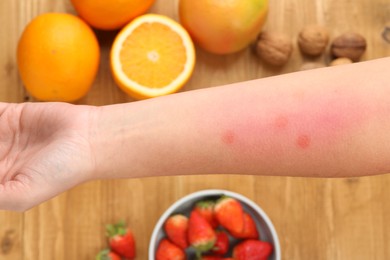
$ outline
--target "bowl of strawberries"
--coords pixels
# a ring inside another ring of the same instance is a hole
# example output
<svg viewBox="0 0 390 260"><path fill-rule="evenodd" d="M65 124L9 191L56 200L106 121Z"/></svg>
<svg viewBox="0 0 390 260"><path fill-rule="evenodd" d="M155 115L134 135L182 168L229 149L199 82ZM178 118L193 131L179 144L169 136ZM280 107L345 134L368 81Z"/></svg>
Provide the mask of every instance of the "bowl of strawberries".
<svg viewBox="0 0 390 260"><path fill-rule="evenodd" d="M271 221L264 211L255 202L240 194L225 190L203 190L188 195L178 200L165 211L156 224L151 237L149 247L149 260L165 260L169 259L182 260L281 260L281 251L277 233Z"/></svg>

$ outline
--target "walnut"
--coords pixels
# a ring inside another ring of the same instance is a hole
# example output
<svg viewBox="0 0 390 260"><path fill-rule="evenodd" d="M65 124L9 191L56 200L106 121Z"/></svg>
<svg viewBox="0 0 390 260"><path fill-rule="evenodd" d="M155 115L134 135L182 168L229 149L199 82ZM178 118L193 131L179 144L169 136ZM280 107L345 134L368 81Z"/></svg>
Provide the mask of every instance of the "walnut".
<svg viewBox="0 0 390 260"><path fill-rule="evenodd" d="M326 66L322 63L318 62L308 62L304 63L300 68L300 71L311 70L311 69L322 68Z"/></svg>
<svg viewBox="0 0 390 260"><path fill-rule="evenodd" d="M334 59L329 65L331 66L335 66L345 64L350 64L354 62L351 59L343 57L340 58Z"/></svg>
<svg viewBox="0 0 390 260"><path fill-rule="evenodd" d="M289 59L292 53L293 47L291 38L284 34L272 32L262 32L258 37L256 45L256 52L259 57L267 63L276 66L281 66L285 64Z"/></svg>
<svg viewBox="0 0 390 260"><path fill-rule="evenodd" d="M348 32L348 33L343 34L333 40L331 47L331 51L334 57L343 57L348 58L353 61L355 62L359 60L362 55L365 51L367 46L366 39L361 35L357 33L352 32Z"/></svg>
<svg viewBox="0 0 390 260"><path fill-rule="evenodd" d="M299 34L298 39L298 44L302 53L312 56L317 56L322 54L326 48L328 44L329 40L329 34L327 28L319 25L309 25L304 28Z"/></svg>

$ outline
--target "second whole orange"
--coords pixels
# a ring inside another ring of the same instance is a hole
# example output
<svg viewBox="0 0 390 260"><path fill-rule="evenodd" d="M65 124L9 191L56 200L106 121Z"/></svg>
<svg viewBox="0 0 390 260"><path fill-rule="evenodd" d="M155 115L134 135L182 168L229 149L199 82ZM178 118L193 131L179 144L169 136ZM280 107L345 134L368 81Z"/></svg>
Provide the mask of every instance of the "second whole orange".
<svg viewBox="0 0 390 260"><path fill-rule="evenodd" d="M105 30L112 30L121 28L133 19L145 13L153 4L156 0L71 0L72 3L77 12L80 16L83 19L94 28Z"/></svg>
<svg viewBox="0 0 390 260"><path fill-rule="evenodd" d="M245 48L253 41L260 32L265 22L268 11L268 0L228 0L224 1L218 0L180 0L179 5L179 11L180 21L187 30L198 45L209 52L219 54L226 54L236 52Z"/></svg>

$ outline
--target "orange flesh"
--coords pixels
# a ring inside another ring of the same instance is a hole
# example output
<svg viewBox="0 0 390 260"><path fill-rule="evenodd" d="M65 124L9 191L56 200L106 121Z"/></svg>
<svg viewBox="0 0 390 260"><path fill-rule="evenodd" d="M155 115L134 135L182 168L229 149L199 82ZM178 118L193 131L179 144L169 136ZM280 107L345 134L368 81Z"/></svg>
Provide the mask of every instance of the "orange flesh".
<svg viewBox="0 0 390 260"><path fill-rule="evenodd" d="M150 23L145 23L136 28L127 38L124 42L120 54L120 61L123 71L127 77L141 85L153 88L161 88L168 85L184 71L184 66L187 60L185 47L182 40L179 35L166 25L155 22Z"/></svg>

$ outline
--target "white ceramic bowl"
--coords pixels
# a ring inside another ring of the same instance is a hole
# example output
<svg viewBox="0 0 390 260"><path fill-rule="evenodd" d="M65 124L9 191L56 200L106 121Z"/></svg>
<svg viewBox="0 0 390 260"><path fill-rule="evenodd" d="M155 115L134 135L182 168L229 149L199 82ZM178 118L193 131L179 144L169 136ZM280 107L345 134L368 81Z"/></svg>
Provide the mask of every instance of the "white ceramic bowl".
<svg viewBox="0 0 390 260"><path fill-rule="evenodd" d="M269 260L281 260L281 251L278 236L274 227L271 221L264 211L255 203L241 194L225 190L212 190L204 190L193 193L186 196L173 203L163 214L158 221L153 231L149 245L149 260L155 260L155 254L160 240L165 237L163 226L168 217L175 213L179 213L188 215L195 203L202 200L213 199L217 199L224 195L234 198L240 201L245 211L251 215L255 221L261 240L269 242L272 244L274 249L272 254L269 258ZM185 252L191 256L195 253L189 249ZM196 259L190 256L188 259Z"/></svg>

